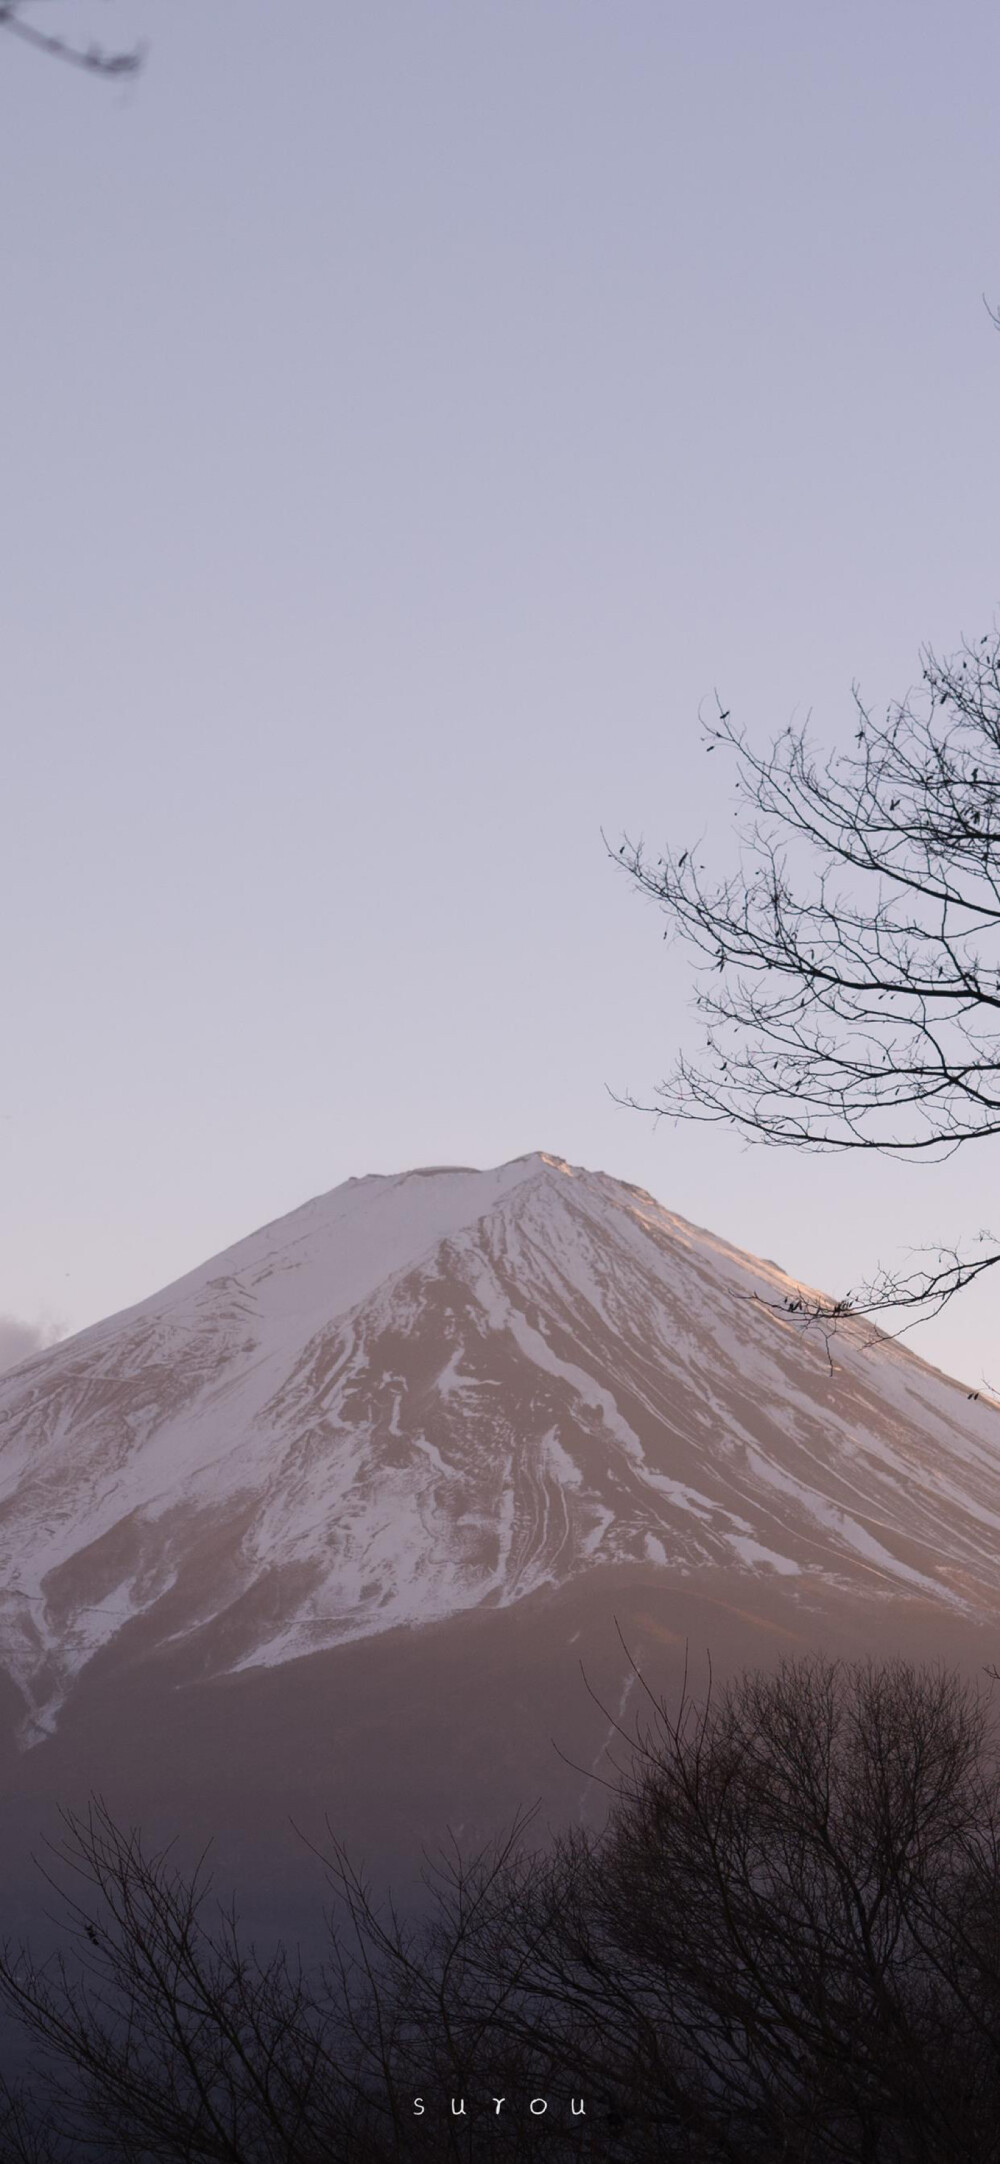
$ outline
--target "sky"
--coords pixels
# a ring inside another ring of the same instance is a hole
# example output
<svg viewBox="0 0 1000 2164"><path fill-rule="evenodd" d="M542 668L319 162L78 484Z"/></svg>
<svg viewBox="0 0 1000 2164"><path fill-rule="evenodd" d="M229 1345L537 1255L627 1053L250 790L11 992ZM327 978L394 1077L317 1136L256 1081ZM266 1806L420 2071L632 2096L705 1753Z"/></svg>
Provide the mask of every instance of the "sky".
<svg viewBox="0 0 1000 2164"><path fill-rule="evenodd" d="M837 1294L915 1248L1000 1226L1000 1157L984 1143L937 1169L749 1148L731 1128L676 1126L626 1108L699 1041L688 961L611 860L621 836L704 845L724 865L734 817L728 777L703 750L698 713L716 693L759 741L806 714L830 745L848 738L853 682L875 706L907 690L926 642L944 652L996 625L1000 577L1000 339L983 304L1000 302L1000 17L984 0L841 0L836 9L746 0L308 0L158 7L150 0L53 0L44 22L149 48L137 82L102 83L1 37L0 600L5 784L0 859L0 1361L132 1303L256 1227L352 1175L432 1163L492 1164L539 1147L640 1183L670 1207ZM971 1383L993 1377L997 1286L988 1278L909 1342Z"/></svg>

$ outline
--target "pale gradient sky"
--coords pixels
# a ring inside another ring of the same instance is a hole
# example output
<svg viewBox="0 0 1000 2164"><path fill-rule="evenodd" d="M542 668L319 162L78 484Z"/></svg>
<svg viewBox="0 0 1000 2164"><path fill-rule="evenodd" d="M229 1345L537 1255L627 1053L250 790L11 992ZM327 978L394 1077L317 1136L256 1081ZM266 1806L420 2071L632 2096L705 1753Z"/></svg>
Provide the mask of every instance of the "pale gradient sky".
<svg viewBox="0 0 1000 2164"><path fill-rule="evenodd" d="M700 750L697 708L714 690L761 735L811 707L819 733L846 735L853 678L874 702L907 688L924 639L944 649L993 625L1000 593L1000 345L981 298L1000 299L1000 17L984 0L839 0L835 8L785 0L353 0L78 8L64 22L151 38L148 70L134 89L109 88L0 40L2 553L4 726L0 1313L49 1330L84 1326L348 1175L431 1162L494 1163L536 1147L639 1181L671 1207L836 1292L913 1244L1000 1224L1000 1157L981 1148L941 1170L747 1150L729 1130L668 1128L616 1107L608 1090L648 1092L680 1043L695 1043L686 964L663 949L660 920L609 867L599 832L728 839L726 779ZM999 1288L987 1282L912 1343L974 1381L1000 1364L991 1351Z"/></svg>

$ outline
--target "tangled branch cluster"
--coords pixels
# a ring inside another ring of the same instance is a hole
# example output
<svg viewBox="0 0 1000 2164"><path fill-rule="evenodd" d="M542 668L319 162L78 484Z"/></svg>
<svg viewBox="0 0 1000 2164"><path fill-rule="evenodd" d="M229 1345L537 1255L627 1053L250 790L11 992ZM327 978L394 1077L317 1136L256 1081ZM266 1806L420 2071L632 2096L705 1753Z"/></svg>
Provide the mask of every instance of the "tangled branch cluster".
<svg viewBox="0 0 1000 2164"><path fill-rule="evenodd" d="M935 1162L965 1143L1000 1134L1000 640L988 637L944 662L925 654L921 689L876 719L855 695L856 720L850 748L821 758L806 726L788 727L766 753L757 753L724 710L706 732L710 751L722 747L735 756L740 862L732 876L713 883L695 846L649 860L641 844L623 843L618 858L639 888L658 902L697 957L705 1044L699 1061L683 1056L657 1093L657 1112L733 1123L754 1140L821 1150L866 1150ZM1000 1259L997 1251L963 1256L956 1251L904 1282L886 1276L864 1296L839 1303L841 1313L910 1303L931 1310Z"/></svg>

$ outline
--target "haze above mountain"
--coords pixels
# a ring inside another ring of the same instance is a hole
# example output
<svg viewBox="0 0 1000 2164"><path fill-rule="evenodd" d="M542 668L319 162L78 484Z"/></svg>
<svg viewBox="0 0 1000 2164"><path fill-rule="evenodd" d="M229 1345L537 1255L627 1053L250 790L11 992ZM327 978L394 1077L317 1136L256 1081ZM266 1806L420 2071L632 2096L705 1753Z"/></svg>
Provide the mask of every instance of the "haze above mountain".
<svg viewBox="0 0 1000 2164"><path fill-rule="evenodd" d="M674 1580L713 1565L776 1581L802 1602L824 1585L883 1599L903 1591L981 1619L1000 1610L1000 1412L867 1327L840 1327L833 1337L780 1305L803 1290L774 1264L748 1257L620 1182L538 1153L491 1171L445 1168L353 1180L269 1225L138 1306L36 1356L0 1381L0 1657L25 1701L22 1742L49 1732L83 1667L141 1617L146 1645L188 1643L206 1677L277 1664L354 1639L513 1602L611 1566L654 1565Z"/></svg>

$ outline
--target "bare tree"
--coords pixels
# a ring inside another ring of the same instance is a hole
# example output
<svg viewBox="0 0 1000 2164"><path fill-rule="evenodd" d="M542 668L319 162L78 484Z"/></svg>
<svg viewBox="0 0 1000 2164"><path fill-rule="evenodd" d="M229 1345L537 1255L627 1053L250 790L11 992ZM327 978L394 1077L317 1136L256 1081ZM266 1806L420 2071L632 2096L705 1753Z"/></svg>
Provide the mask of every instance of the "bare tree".
<svg viewBox="0 0 1000 2164"><path fill-rule="evenodd" d="M745 1679L699 1708L684 1694L675 1712L650 1697L646 1723L631 1733L608 1827L600 1837L570 1832L545 1851L529 1846L524 1828L467 1862L453 1846L429 1873L432 1909L409 1923L381 1903L335 1843L325 1858L335 1901L331 1957L322 1975L307 1978L281 1953L264 1960L242 1943L231 1913L212 1932L202 1915L206 1890L96 1811L68 1822L62 1857L79 1881L68 1910L74 1940L62 1962L43 1967L7 1951L0 1966L0 1997L41 2051L49 2114L22 2116L3 2164L67 2164L91 2154L109 2163L399 2164L412 2158L459 2164L481 2157L615 2164L899 2164L995 2164L1000 2157L1000 1771L985 1699L947 1673L813 1661Z"/></svg>
<svg viewBox="0 0 1000 2164"><path fill-rule="evenodd" d="M716 1705L654 1706L647 1729L625 1739L631 1755L608 1830L596 1841L575 1833L476 1890L455 1972L453 1930L412 1964L405 1995L428 2065L446 2027L475 2067L509 2054L541 2081L562 2074L606 2107L601 2153L640 2161L667 2156L693 2164L793 2164L990 2164L1000 2152L1000 1780L984 1699L947 1674L813 1661L785 1666L776 1677L748 1676Z"/></svg>
<svg viewBox="0 0 1000 2164"><path fill-rule="evenodd" d="M367 1883L333 1844L327 1864L336 1899L328 1962L309 1978L282 1948L265 1958L241 1939L234 1907L211 1916L210 1883L201 1870L187 1876L94 1804L85 1816L69 1815L45 1878L60 1895L69 1941L57 1959L39 1965L27 1949L5 1948L0 1959L0 2003L19 2020L35 2051L34 2104L10 2097L11 2142L0 2164L70 2164L91 2154L109 2164L395 2164L415 2156L440 2164L469 2164L470 2123L477 2137L499 2080L523 2103L496 2127L491 2152L508 2164L537 2154L536 2127L527 2110L541 2072L551 2072L551 2044L534 2051L494 2022L490 1983L484 2004L473 1997L473 1980L482 1976L485 1935L497 1908L514 1910L533 1862L518 1863L521 1826L477 1857L462 1860L453 1848L438 1878L436 1911L418 1928L380 1906ZM576 2162L581 2146L567 2108L560 2131L545 2140L549 2156ZM413 2111L420 2092L434 2097L429 2113ZM468 2100L465 2112L451 2114L451 2097ZM501 1971L496 1988L509 1997L509 1979ZM37 2157L13 2143L38 2143Z"/></svg>
<svg viewBox="0 0 1000 2164"><path fill-rule="evenodd" d="M143 53L140 47L112 49L100 43L81 43L39 26L33 12L34 0L0 0L0 27L46 55L60 59L89 73L120 78L136 74L143 64Z"/></svg>
<svg viewBox="0 0 1000 2164"><path fill-rule="evenodd" d="M875 718L856 695L851 747L825 757L813 744L808 725L787 728L766 752L757 752L724 709L706 729L707 747L734 755L740 855L736 871L720 881L707 876L699 844L651 859L640 844L624 841L617 856L637 886L663 906L673 930L692 947L700 972L697 1004L705 1023L704 1050L698 1061L683 1056L656 1092L658 1113L734 1123L752 1141L830 1151L872 1151L929 1162L1000 1132L1000 640L988 636L945 662L925 653L921 688ZM1000 1241L984 1232L972 1250L937 1251L932 1262L901 1278L885 1274L863 1292L837 1303L832 1312L871 1313L894 1306L935 1313L951 1295L1000 1261Z"/></svg>
<svg viewBox="0 0 1000 2164"><path fill-rule="evenodd" d="M745 2158L780 2155L849 2160L905 2159L934 2164L1000 2155L994 2124L999 2076L997 1930L1000 1913L1000 1788L984 1699L952 1677L897 1664L854 1666L815 1661L784 1665L776 1677L744 1677L715 1709L657 1709L593 1878L590 1909L667 2065L685 2069L692 2122L697 2105L705 2154Z"/></svg>
<svg viewBox="0 0 1000 2164"><path fill-rule="evenodd" d="M0 1993L42 2051L43 2092L49 2099L47 2133L63 2156L97 2155L117 2159L204 2159L220 2164L324 2164L333 2156L366 2164L383 2153L366 2136L364 2100L353 2081L349 2038L335 2008L323 2006L282 1948L264 1960L240 1941L235 1909L219 1909L214 1927L206 1917L211 1883L200 1869L187 1877L172 1864L169 1851L148 1854L136 1830L119 1829L103 1806L95 1803L84 1817L66 1815L65 1837L45 1875L60 1894L69 1942L56 1961L39 1966L25 1953L5 1951L0 1966Z"/></svg>

